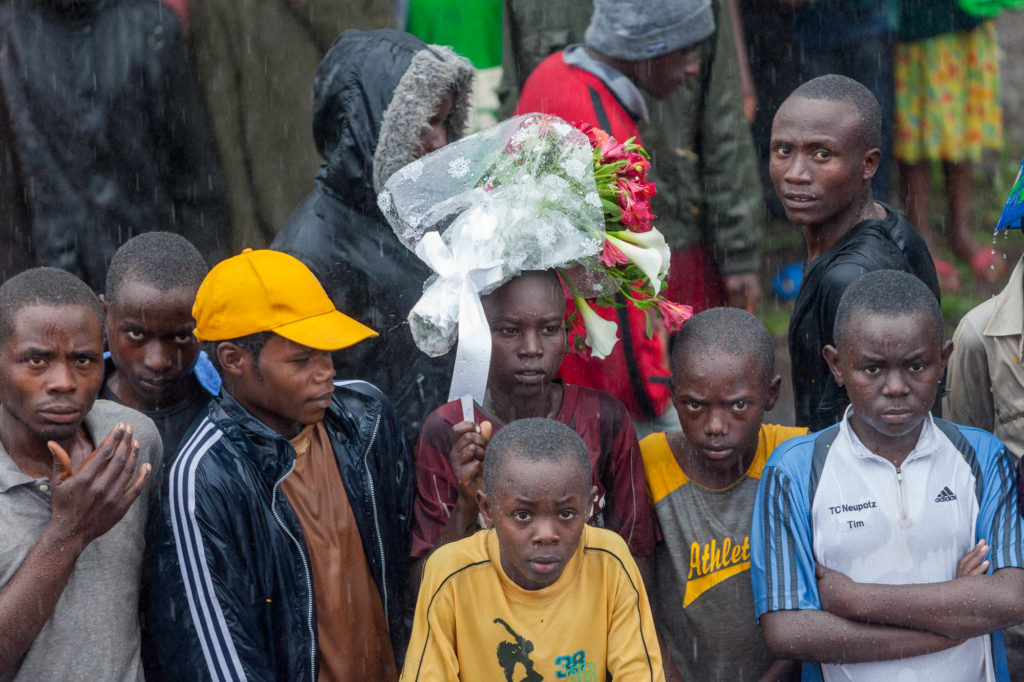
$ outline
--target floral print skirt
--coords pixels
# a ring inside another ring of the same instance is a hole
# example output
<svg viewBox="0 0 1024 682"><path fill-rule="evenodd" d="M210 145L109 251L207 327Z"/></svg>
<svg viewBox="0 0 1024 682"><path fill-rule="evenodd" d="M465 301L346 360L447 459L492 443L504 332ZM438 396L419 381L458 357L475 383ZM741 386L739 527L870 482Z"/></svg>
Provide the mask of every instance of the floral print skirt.
<svg viewBox="0 0 1024 682"><path fill-rule="evenodd" d="M979 161L983 148L1000 149L1003 137L997 40L993 23L989 21L971 30L950 33L919 41L897 44L895 51L896 133L894 154L899 161L912 164L924 161Z"/></svg>

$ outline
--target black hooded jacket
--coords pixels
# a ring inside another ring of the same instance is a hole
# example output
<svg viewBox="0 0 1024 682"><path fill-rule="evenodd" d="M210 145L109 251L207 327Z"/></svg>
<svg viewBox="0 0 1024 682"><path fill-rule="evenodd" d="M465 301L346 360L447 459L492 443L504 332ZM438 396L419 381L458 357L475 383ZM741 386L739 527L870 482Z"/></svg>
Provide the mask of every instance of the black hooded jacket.
<svg viewBox="0 0 1024 682"><path fill-rule="evenodd" d="M223 216L221 180L175 14L158 0L7 0L0 4L0 241L0 281L26 267L48 264L77 274L96 290L102 290L108 261L123 242L142 231L161 230L177 232L190 239L210 261L221 255L219 232Z"/></svg>
<svg viewBox="0 0 1024 682"><path fill-rule="evenodd" d="M308 550L298 518L281 489L281 483L294 469L296 454L290 442L246 411L229 393L222 391L186 436L163 481L160 510L147 547L147 584L144 592L143 657L147 679L156 681L247 680L316 682L318 669L315 602ZM407 641L407 626L403 616L410 602L404 589L412 519L412 462L389 404L377 389L363 382L337 382L334 399L323 417L368 562L384 606L395 653L401 654Z"/></svg>
<svg viewBox="0 0 1024 682"><path fill-rule="evenodd" d="M317 70L314 97L314 136L318 148L327 160L316 177L315 189L297 208L270 247L298 257L315 273L339 310L378 331L380 336L334 354L339 378L360 378L380 387L393 403L409 444L414 444L426 414L446 402L455 353L432 359L416 348L406 319L432 272L414 253L401 244L376 205L377 192L394 171L416 159L420 136L448 90L453 91L453 111L446 124L449 142L461 136L466 116L472 66L446 48L430 47L411 35L388 29L372 32L346 31L335 41Z"/></svg>

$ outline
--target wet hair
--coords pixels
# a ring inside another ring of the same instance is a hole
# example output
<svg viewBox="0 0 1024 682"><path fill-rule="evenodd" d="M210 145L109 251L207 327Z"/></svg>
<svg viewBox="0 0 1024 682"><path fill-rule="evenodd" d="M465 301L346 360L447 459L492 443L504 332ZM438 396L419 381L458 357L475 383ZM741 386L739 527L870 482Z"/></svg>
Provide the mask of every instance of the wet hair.
<svg viewBox="0 0 1024 682"><path fill-rule="evenodd" d="M592 470L589 453L583 440L574 430L557 421L541 418L529 418L516 421L502 427L491 439L487 447L483 465L482 478L485 492L491 494L497 489L504 460L508 458L518 458L531 462L547 462L556 463L568 460L574 462L586 476L589 486Z"/></svg>
<svg viewBox="0 0 1024 682"><path fill-rule="evenodd" d="M217 349L221 343L232 343L253 356L255 374L259 377L258 363L260 354L267 341L273 336L273 332L259 332L234 339L202 342L203 348L217 372L223 377L224 373L217 354Z"/></svg>
<svg viewBox="0 0 1024 682"><path fill-rule="evenodd" d="M940 305L934 294L920 279L907 273L894 270L880 270L866 273L853 282L844 292L837 307L833 335L837 348L849 331L855 315L875 315L906 318L916 313L925 313L930 319L937 341L941 342L944 337L944 324Z"/></svg>
<svg viewBox="0 0 1024 682"><path fill-rule="evenodd" d="M840 75L830 74L815 78L804 83L791 93L790 98L799 97L811 100L848 102L853 105L858 114L858 139L862 141L865 150L880 147L882 123L880 107L876 98L865 86L853 79Z"/></svg>
<svg viewBox="0 0 1024 682"><path fill-rule="evenodd" d="M689 359L716 353L724 353L738 358L751 359L757 366L750 369L759 373L767 387L775 376L775 347L774 340L764 324L753 315L741 309L729 307L707 309L688 320L674 338L671 360L671 370L673 375L677 374Z"/></svg>
<svg viewBox="0 0 1024 682"><path fill-rule="evenodd" d="M4 282L0 289L0 345L5 344L14 331L16 314L23 308L31 306L79 306L88 308L95 314L101 331L104 323L104 311L101 303L95 293L79 278L63 270L49 267L41 267L25 271Z"/></svg>
<svg viewBox="0 0 1024 682"><path fill-rule="evenodd" d="M173 233L156 231L141 234L127 241L115 253L107 270L105 284L105 296L107 303L112 305L116 301L123 283L132 280L152 286L157 289L164 291L185 287L197 291L209 269L198 249L184 237Z"/></svg>

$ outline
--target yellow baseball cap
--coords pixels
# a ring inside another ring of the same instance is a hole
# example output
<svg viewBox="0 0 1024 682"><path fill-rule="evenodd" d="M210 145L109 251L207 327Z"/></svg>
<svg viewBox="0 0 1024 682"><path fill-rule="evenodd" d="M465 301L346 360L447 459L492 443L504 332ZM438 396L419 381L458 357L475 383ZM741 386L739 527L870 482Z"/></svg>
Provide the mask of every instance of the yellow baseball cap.
<svg viewBox="0 0 1024 682"><path fill-rule="evenodd" d="M320 350L338 350L377 335L375 331L338 311L315 276L301 261L283 252L247 249L240 254L222 261L211 269L198 290L192 312L196 325L194 333L200 341L221 341L269 331L299 344Z"/></svg>

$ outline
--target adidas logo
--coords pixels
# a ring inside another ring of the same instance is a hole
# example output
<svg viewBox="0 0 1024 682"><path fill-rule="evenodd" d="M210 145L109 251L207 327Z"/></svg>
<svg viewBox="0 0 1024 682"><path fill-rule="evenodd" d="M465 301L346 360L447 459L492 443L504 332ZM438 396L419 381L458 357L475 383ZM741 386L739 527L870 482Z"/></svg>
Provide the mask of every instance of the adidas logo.
<svg viewBox="0 0 1024 682"><path fill-rule="evenodd" d="M942 502L953 501L957 499L957 495L946 485L935 498L935 502Z"/></svg>

